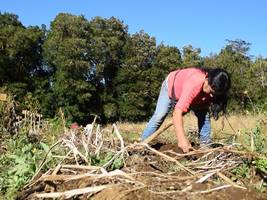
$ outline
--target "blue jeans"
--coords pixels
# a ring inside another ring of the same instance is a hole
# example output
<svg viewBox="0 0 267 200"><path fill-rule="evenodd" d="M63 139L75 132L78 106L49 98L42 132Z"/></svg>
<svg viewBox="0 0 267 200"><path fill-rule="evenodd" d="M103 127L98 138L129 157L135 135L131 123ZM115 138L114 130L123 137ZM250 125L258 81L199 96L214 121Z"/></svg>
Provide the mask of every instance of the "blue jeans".
<svg viewBox="0 0 267 200"><path fill-rule="evenodd" d="M170 99L168 95L168 83L167 79L165 79L162 84L155 111L153 115L149 121L141 137L142 142L143 141L155 132L161 125L169 112L171 108L175 106L176 102ZM195 109L193 110L198 120L198 124L200 139L200 143L209 143L210 141L210 131L211 127L210 120L210 116L208 110L209 109Z"/></svg>

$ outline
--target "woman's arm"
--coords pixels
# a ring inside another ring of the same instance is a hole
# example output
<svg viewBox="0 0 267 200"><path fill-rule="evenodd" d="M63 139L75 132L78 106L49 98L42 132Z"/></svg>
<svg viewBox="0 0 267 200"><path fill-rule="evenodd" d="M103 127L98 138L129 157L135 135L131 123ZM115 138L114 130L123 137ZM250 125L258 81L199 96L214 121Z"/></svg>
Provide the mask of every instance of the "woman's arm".
<svg viewBox="0 0 267 200"><path fill-rule="evenodd" d="M185 134L183 124L183 111L181 109L177 108L176 108L173 113L173 122L174 126L178 141L178 147L182 149L184 153L187 153L192 148L191 145L188 140Z"/></svg>

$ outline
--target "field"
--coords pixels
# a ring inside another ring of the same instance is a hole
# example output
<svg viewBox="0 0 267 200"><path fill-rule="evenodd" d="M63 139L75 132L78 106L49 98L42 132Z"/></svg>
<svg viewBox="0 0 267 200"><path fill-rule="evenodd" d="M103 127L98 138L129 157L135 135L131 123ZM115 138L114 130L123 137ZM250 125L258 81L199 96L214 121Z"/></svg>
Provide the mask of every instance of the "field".
<svg viewBox="0 0 267 200"><path fill-rule="evenodd" d="M44 199L48 198L63 199L118 199L233 199L267 199L266 188L267 163L266 154L266 114L229 115L225 120L212 121L213 144L205 146L198 146L195 116L189 114L185 116L185 129L196 150L183 154L178 148L172 127L165 131L157 138L148 144L138 142L140 135L146 123L137 124L123 123L112 124L104 127L94 122L84 127L69 128L62 115L55 119L48 121L41 121L36 114L28 113L21 118L20 132L12 137L1 135L1 173L0 180L3 199L33 199ZM165 123L169 122L172 118L167 118Z"/></svg>

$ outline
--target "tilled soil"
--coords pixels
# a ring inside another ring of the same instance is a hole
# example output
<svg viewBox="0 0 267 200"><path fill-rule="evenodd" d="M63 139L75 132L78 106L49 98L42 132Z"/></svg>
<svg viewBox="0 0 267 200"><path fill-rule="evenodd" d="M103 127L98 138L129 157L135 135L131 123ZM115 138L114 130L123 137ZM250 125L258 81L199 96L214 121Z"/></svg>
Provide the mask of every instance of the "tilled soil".
<svg viewBox="0 0 267 200"><path fill-rule="evenodd" d="M263 193L260 193L246 185L246 189L242 189L232 186L221 189L217 188L225 185L227 185L220 180L215 180L210 178L200 183L195 183L200 178L178 168L176 164L157 155L148 149L144 148L133 148L128 151L128 155L125 161L125 166L120 170L133 178L125 180L122 176L101 178L85 177L77 180L59 181L47 181L43 182L38 186L44 186L34 190L31 187L21 193L20 199L37 199L34 193L47 192L59 192L81 188L103 185L113 184L114 186L105 189L95 193L88 193L71 197L71 199L113 200L131 200L146 199L157 200L170 199L193 200L242 200L254 200L267 199L267 194ZM182 153L180 149L178 149L177 144L172 144L156 143L151 146L158 151L171 156L170 152L174 152L178 155ZM179 159L179 163L188 163L192 162L202 155L201 153L198 157L190 156L186 156ZM76 172L60 171L59 174L77 173ZM87 172L80 170L78 173L82 174ZM219 190L212 191L215 187Z"/></svg>

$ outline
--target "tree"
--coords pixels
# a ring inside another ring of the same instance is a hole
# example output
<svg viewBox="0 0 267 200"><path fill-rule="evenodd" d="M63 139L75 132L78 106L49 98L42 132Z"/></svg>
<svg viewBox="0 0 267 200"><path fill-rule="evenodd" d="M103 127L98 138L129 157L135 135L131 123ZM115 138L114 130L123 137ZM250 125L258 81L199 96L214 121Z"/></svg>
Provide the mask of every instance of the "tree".
<svg viewBox="0 0 267 200"><path fill-rule="evenodd" d="M216 61L218 56L217 54L211 54L203 58L203 66L206 67L216 67L217 63Z"/></svg>
<svg viewBox="0 0 267 200"><path fill-rule="evenodd" d="M29 92L33 92L35 87L34 82L34 78L36 73L41 66L42 61L41 52L41 46L44 36L44 32L38 27L24 27L18 19L17 15L6 13L2 14L0 13L0 78L0 86L5 86L15 95L20 102L23 102L23 97Z"/></svg>
<svg viewBox="0 0 267 200"><path fill-rule="evenodd" d="M114 77L116 76L117 72L121 66L122 61L124 57L124 47L126 43L128 37L127 28L122 22L112 16L110 19L105 19L100 17L96 17L90 21L90 25L92 30L92 37L90 43L90 49L92 53L91 57L93 61L93 69L94 69L96 85L99 97L101 100L101 110L103 114L102 118L105 118L105 120L116 120L118 112L118 108L116 102L117 95L114 91Z"/></svg>
<svg viewBox="0 0 267 200"><path fill-rule="evenodd" d="M202 66L203 62L201 56L200 57L201 49L199 48L193 48L192 45L186 45L188 46L184 46L182 52L183 66Z"/></svg>
<svg viewBox="0 0 267 200"><path fill-rule="evenodd" d="M166 46L162 44L160 44L157 48L155 57L153 60L152 66L150 70L149 71L149 94L151 97L151 102L149 106L149 109L148 116L150 116L153 114L157 101L161 85L164 79L171 71L176 70L181 67L182 61L181 54L178 48L170 46Z"/></svg>
<svg viewBox="0 0 267 200"><path fill-rule="evenodd" d="M235 52L241 55L245 58L249 59L250 55L249 57L248 51L249 53L251 43L245 41L241 39L232 40L226 39L226 40L228 44L226 45L226 49L228 49L230 51Z"/></svg>
<svg viewBox="0 0 267 200"><path fill-rule="evenodd" d="M252 107L253 110L258 112L259 110L257 109L261 109L266 110L267 106L267 92L266 94L267 86L267 59L261 58L263 57L258 57L252 65L248 73L249 79L249 84L246 84L246 97L251 99L246 100L248 101L250 106L248 107Z"/></svg>
<svg viewBox="0 0 267 200"><path fill-rule="evenodd" d="M116 92L118 95L118 99L119 115L121 119L134 120L141 120L147 117L149 109L149 105L151 104L150 87L149 89L151 78L150 70L154 59L156 54L156 43L155 38L151 37L146 33L144 31L140 31L129 38L125 47L125 51L126 55L123 61L122 66L119 70L115 80L116 86Z"/></svg>
<svg viewBox="0 0 267 200"><path fill-rule="evenodd" d="M227 40L228 43L226 45L221 51L218 56L216 62L217 62L217 66L226 69L231 75L232 83L231 92L232 100L235 100L234 104L238 106L232 107L238 109L239 111L240 107L240 106L244 108L248 103L247 102L247 98L245 94L247 82L250 78L248 72L249 72L252 65L252 64L248 55L249 48L250 44L242 40L237 39L239 40Z"/></svg>
<svg viewBox="0 0 267 200"><path fill-rule="evenodd" d="M98 100L93 96L96 94L95 85L93 84L94 78L92 63L90 47L90 42L92 31L89 22L82 16L76 16L69 14L64 14L62 13L57 16L51 24L51 29L48 33L47 39L44 44L44 54L45 60L49 67L53 69L54 75L51 81L52 89L54 97L54 103L56 108L62 107L65 111L66 116L71 120L83 121L88 116L96 111Z"/></svg>

